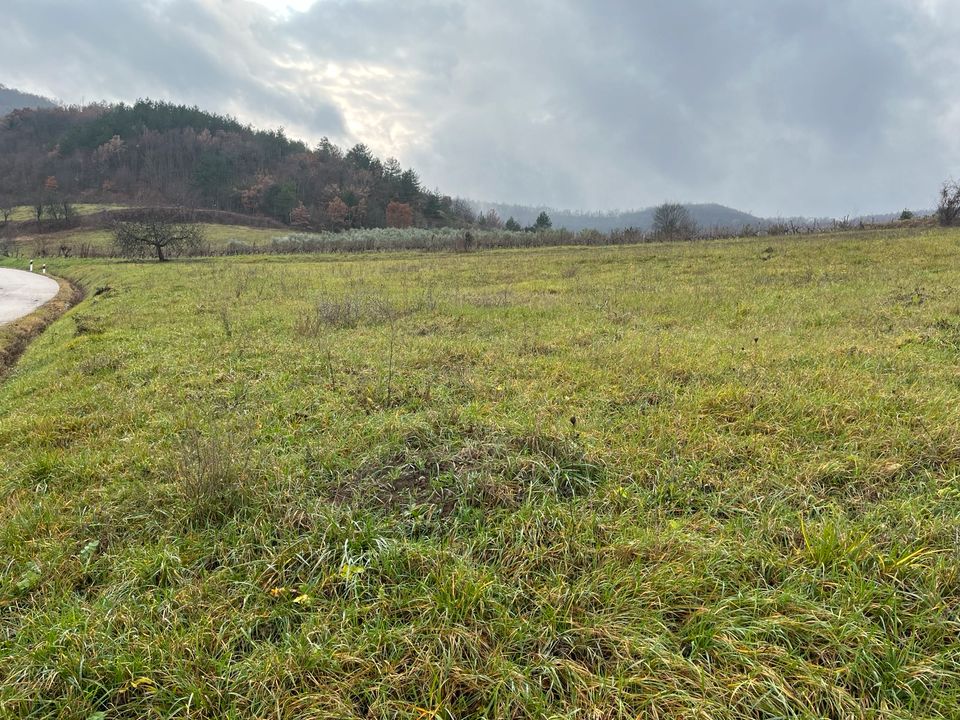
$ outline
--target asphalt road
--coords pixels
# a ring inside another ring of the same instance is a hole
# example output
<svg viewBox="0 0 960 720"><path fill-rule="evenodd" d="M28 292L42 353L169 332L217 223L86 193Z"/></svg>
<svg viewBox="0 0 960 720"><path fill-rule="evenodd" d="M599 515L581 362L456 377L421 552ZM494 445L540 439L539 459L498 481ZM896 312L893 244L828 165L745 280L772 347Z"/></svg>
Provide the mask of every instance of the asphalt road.
<svg viewBox="0 0 960 720"><path fill-rule="evenodd" d="M59 284L51 278L42 274L12 269L0 268L0 324L8 323L29 314L56 296L59 290Z"/></svg>

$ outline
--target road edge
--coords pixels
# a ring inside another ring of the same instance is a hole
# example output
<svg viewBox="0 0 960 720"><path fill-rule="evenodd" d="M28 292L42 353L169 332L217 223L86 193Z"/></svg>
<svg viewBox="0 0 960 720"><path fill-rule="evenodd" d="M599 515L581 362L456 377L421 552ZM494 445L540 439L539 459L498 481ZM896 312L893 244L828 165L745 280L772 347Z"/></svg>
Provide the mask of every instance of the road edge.
<svg viewBox="0 0 960 720"><path fill-rule="evenodd" d="M31 341L41 334L46 328L85 298L85 292L82 286L66 278L50 276L58 283L60 289L56 296L28 315L0 327L0 380L4 379L11 372Z"/></svg>

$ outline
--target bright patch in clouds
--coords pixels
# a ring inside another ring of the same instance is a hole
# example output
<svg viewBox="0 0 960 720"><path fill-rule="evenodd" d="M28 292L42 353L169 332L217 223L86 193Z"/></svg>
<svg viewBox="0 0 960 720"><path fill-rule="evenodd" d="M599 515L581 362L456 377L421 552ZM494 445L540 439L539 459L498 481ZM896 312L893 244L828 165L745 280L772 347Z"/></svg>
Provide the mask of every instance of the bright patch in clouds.
<svg viewBox="0 0 960 720"><path fill-rule="evenodd" d="M308 11L317 0L251 0L254 2L265 7L273 13L279 15L289 15L291 11L302 12Z"/></svg>

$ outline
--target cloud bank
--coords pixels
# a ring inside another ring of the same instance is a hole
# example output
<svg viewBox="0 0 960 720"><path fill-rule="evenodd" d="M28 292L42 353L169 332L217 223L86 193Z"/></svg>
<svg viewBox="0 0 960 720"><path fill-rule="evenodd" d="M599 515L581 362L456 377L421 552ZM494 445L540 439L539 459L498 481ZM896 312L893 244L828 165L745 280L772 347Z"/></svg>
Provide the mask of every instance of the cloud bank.
<svg viewBox="0 0 960 720"><path fill-rule="evenodd" d="M473 198L587 209L637 208L667 199L720 202L763 215L842 215L931 206L939 181L960 172L960 103L953 88L960 67L959 24L947 0L689 0L681 4L646 0L318 0L156 0L150 3L127 0L7 0L3 12L6 30L0 49L0 83L73 101L152 97L196 104L314 141L325 135L345 146L360 141L419 170L429 186Z"/></svg>

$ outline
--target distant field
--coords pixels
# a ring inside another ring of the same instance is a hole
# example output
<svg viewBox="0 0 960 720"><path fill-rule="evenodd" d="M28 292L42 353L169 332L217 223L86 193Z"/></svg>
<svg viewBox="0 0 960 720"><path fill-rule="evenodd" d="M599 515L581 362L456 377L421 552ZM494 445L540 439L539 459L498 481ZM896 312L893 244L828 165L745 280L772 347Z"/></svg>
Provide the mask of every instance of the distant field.
<svg viewBox="0 0 960 720"><path fill-rule="evenodd" d="M18 252L23 256L49 257L59 255L61 246L68 248L73 256L81 255L87 250L97 254L112 254L114 250L114 237L112 231L104 229L98 230L69 230L61 232L22 237L15 240L13 244L14 253ZM215 252L220 252L231 243L242 243L249 246L268 245L272 239L285 236L290 233L284 230L213 224L202 224L206 241Z"/></svg>
<svg viewBox="0 0 960 720"><path fill-rule="evenodd" d="M87 215L108 210L125 207L121 205L76 203L78 204L72 204L73 209L80 215ZM35 211L33 207L24 205L14 207L10 220L16 222L35 220Z"/></svg>
<svg viewBox="0 0 960 720"><path fill-rule="evenodd" d="M55 259L51 269L85 284L89 298L35 341L0 390L0 716L46 718L480 718L956 718L960 689L960 232L929 230L623 247L201 259L165 263Z"/></svg>
<svg viewBox="0 0 960 720"><path fill-rule="evenodd" d="M230 225L202 223L203 239L198 248L188 254L199 256L230 254L296 254L324 252L351 252L417 250L439 251L465 248L465 238L469 236L472 248L488 248L575 245L598 245L621 244L643 236L638 233L623 233L606 236L593 232L574 234L563 230L540 233L470 230L451 228L369 228L332 232L306 233L285 229L258 228ZM6 241L6 254L23 258L64 256L78 258L105 257L117 254L113 232L108 229L94 230L84 229L22 236Z"/></svg>

